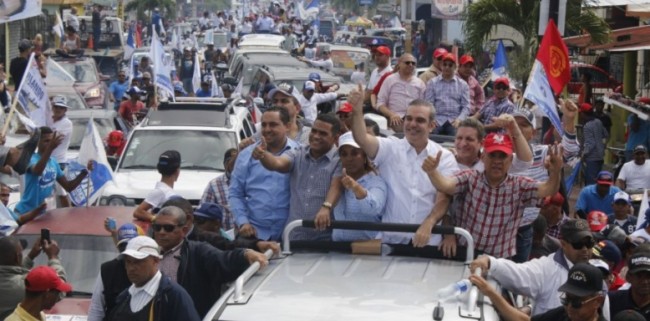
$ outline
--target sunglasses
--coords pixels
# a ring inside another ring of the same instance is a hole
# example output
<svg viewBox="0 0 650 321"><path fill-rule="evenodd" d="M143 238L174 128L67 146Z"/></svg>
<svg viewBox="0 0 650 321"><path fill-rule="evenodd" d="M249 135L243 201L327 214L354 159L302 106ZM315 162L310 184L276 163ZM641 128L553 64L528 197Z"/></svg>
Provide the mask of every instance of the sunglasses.
<svg viewBox="0 0 650 321"><path fill-rule="evenodd" d="M446 67L453 67L454 65L454 63L443 63L443 65L441 66Z"/></svg>
<svg viewBox="0 0 650 321"><path fill-rule="evenodd" d="M164 224L157 224L155 223L151 225L152 229L156 232L159 232L164 229L167 233L174 231L176 228L181 226L182 225Z"/></svg>
<svg viewBox="0 0 650 321"><path fill-rule="evenodd" d="M415 66L416 64L416 62L412 61L404 61L404 64L408 65L412 65Z"/></svg>
<svg viewBox="0 0 650 321"><path fill-rule="evenodd" d="M588 299L584 299L577 297L568 298L565 293L560 299L561 300L561 304L564 306L570 305L572 308L577 309L581 308L583 305L600 297L600 295L595 296Z"/></svg>
<svg viewBox="0 0 650 321"><path fill-rule="evenodd" d="M589 239L585 241L574 242L570 243L574 250L580 250L586 247L589 249L593 248L594 247L596 243L595 240L591 239Z"/></svg>

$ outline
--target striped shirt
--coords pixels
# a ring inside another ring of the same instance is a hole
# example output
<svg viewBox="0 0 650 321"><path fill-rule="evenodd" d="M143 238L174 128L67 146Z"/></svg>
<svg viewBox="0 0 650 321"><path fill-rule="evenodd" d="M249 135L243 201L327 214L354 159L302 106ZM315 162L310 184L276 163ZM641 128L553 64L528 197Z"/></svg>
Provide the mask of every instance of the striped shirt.
<svg viewBox="0 0 650 321"><path fill-rule="evenodd" d="M425 92L424 99L432 103L436 110L436 125L441 126L447 122L452 123L455 119L463 120L468 116L470 111L469 106L469 87L467 83L458 76L454 76L449 80L445 79L440 75L430 80L427 84Z"/></svg>
<svg viewBox="0 0 650 321"><path fill-rule="evenodd" d="M398 72L387 77L380 89L377 99L377 107L384 105L390 110L401 116L405 116L409 103L416 99L422 99L424 95L425 86L423 82L415 76L411 76L409 80L403 80Z"/></svg>
<svg viewBox="0 0 650 321"><path fill-rule="evenodd" d="M160 271L157 271L153 278L150 279L145 285L141 287L137 287L133 284L129 287L128 291L131 296L130 303L131 312L138 312L150 302L154 297L159 287L160 282L162 275Z"/></svg>
<svg viewBox="0 0 650 321"><path fill-rule="evenodd" d="M477 249L495 257L508 258L516 255L516 234L523 216L524 207L534 206L537 201L537 188L539 183L524 177L509 175L501 182L499 186L494 188L490 186L484 174L478 171L466 170L455 175L457 182L454 196L459 195L463 201L460 212L456 217L457 226L468 230L473 237Z"/></svg>
<svg viewBox="0 0 650 321"><path fill-rule="evenodd" d="M357 182L366 189L367 193L366 197L362 199L357 199L353 191L346 189L333 211L335 221L337 220L375 222L381 222L381 218L383 213L386 200L387 188L385 181L380 177L373 173L368 173L359 179ZM344 241L367 240L376 238L378 231L335 230L332 235L333 241Z"/></svg>
<svg viewBox="0 0 650 321"><path fill-rule="evenodd" d="M605 147L605 140L608 140L609 135L599 119L595 118L586 123L583 128L584 144L584 148L583 153L585 161L601 161L604 159Z"/></svg>

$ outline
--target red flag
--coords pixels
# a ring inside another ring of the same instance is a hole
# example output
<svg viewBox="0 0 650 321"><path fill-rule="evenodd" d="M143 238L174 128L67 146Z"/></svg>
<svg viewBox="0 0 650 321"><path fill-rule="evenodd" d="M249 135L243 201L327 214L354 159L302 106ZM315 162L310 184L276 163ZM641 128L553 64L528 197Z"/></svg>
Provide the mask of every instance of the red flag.
<svg viewBox="0 0 650 321"><path fill-rule="evenodd" d="M556 95L559 95L562 91L564 87L570 80L570 66L567 47L562 38L553 20L550 20L545 31L536 59L543 65L550 85Z"/></svg>

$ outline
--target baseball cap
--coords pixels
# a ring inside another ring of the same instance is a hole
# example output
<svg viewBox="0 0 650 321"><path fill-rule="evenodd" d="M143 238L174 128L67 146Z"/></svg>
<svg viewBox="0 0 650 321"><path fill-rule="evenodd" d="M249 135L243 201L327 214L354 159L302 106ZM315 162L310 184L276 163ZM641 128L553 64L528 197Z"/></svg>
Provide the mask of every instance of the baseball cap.
<svg viewBox="0 0 650 321"><path fill-rule="evenodd" d="M567 280L558 290L558 291L581 297L589 296L602 291L603 289L603 275L599 268L587 263L577 263L569 270L569 274Z"/></svg>
<svg viewBox="0 0 650 321"><path fill-rule="evenodd" d="M18 48L20 52L24 51L33 47L33 44L31 40L27 39L23 39L19 41Z"/></svg>
<svg viewBox="0 0 650 321"><path fill-rule="evenodd" d="M353 107L350 103L346 102L344 103L343 103L337 112L338 113L349 113L353 111Z"/></svg>
<svg viewBox="0 0 650 321"><path fill-rule="evenodd" d="M436 59L440 58L447 54L449 52L444 48L438 48L434 50L433 57Z"/></svg>
<svg viewBox="0 0 650 321"><path fill-rule="evenodd" d="M581 103L579 106L579 111L582 112L591 112L593 110L593 106L591 104L587 103Z"/></svg>
<svg viewBox="0 0 650 321"><path fill-rule="evenodd" d="M304 84L303 89L306 90L314 91L315 89L315 83L312 81L306 81Z"/></svg>
<svg viewBox="0 0 650 321"><path fill-rule="evenodd" d="M494 85L495 87L499 84L503 84L507 87L509 88L510 86L509 79L506 77L499 77L494 81Z"/></svg>
<svg viewBox="0 0 650 321"><path fill-rule="evenodd" d="M647 151L647 147L646 149L645 145L638 145L634 147L633 152L634 154L639 153L646 153Z"/></svg>
<svg viewBox="0 0 650 321"><path fill-rule="evenodd" d="M378 46L375 51L383 55L390 56L391 56L391 51L388 47L384 46Z"/></svg>
<svg viewBox="0 0 650 321"><path fill-rule="evenodd" d="M70 108L69 107L67 104L67 99L65 96L59 95L57 95L52 98L52 105L54 106L66 108Z"/></svg>
<svg viewBox="0 0 650 321"><path fill-rule="evenodd" d="M452 53L447 53L443 56L442 57L443 61L452 61L452 62L456 63L456 59L454 54Z"/></svg>
<svg viewBox="0 0 650 321"><path fill-rule="evenodd" d="M626 192L622 191L618 191L614 196L614 201L612 202L616 203L618 201L625 201L629 206L631 203L631 199L629 195Z"/></svg>
<svg viewBox="0 0 650 321"><path fill-rule="evenodd" d="M143 230L138 226L132 223L128 223L121 225L117 232L117 238L118 240L117 245L127 242L131 239L144 234Z"/></svg>
<svg viewBox="0 0 650 321"><path fill-rule="evenodd" d="M586 220L582 219L569 219L563 223L560 228L560 238L570 243L577 242L587 237L593 238L592 233Z"/></svg>
<svg viewBox="0 0 650 321"><path fill-rule="evenodd" d="M483 145L485 153L491 153L496 151L500 151L505 153L508 155L512 155L513 151L513 146L512 141L509 135L505 135L497 133L491 133L486 136Z"/></svg>
<svg viewBox="0 0 650 321"><path fill-rule="evenodd" d="M618 313L613 317L612 321L646 321L645 317L637 311L630 309L626 310L624 310Z"/></svg>
<svg viewBox="0 0 650 321"><path fill-rule="evenodd" d="M602 260L598 259L591 259L587 262L592 265L600 269L604 276L610 274L609 265Z"/></svg>
<svg viewBox="0 0 650 321"><path fill-rule="evenodd" d="M144 92L138 88L140 87L134 86L132 86L127 92L127 94L131 95L136 94L141 94Z"/></svg>
<svg viewBox="0 0 650 321"><path fill-rule="evenodd" d="M650 271L650 252L646 249L648 248L640 247L634 251L632 255L628 261L628 266L629 268L628 273L634 274L640 272L646 271Z"/></svg>
<svg viewBox="0 0 650 321"><path fill-rule="evenodd" d="M613 185L613 175L608 171L602 171L598 173L597 178L597 184L608 185Z"/></svg>
<svg viewBox="0 0 650 321"><path fill-rule="evenodd" d="M612 241L608 240L604 240L597 243L594 247L592 251L595 256L604 259L602 260L613 262L615 266L621 262L622 258L622 253L618 246Z"/></svg>
<svg viewBox="0 0 650 321"><path fill-rule="evenodd" d="M360 147L356 142L353 137L352 132L347 132L345 133L339 137L339 143L338 145L340 149L343 145L347 145L351 146L355 148L360 148Z"/></svg>
<svg viewBox="0 0 650 321"><path fill-rule="evenodd" d="M188 94L187 93L184 88L182 83L179 82L174 84L174 91L179 92L184 95Z"/></svg>
<svg viewBox="0 0 650 321"><path fill-rule="evenodd" d="M606 214L600 211L590 211L587 216L587 220L589 224L589 226L592 232L599 232L601 231L607 226L608 218Z"/></svg>
<svg viewBox="0 0 650 321"><path fill-rule="evenodd" d="M536 129L536 124L535 117L531 110L523 108L518 108L514 110L514 111L511 115L514 117L521 117L525 119L531 125L533 129Z"/></svg>
<svg viewBox="0 0 650 321"><path fill-rule="evenodd" d="M120 255L122 256L127 255L133 258L140 260L144 259L149 256L157 257L158 258L162 258L158 244L151 238L147 236L138 236L129 240L125 251Z"/></svg>
<svg viewBox="0 0 650 321"><path fill-rule="evenodd" d="M213 220L221 221L223 218L223 213L222 208L219 204L208 202L206 202L201 204L199 208L194 211L193 215Z"/></svg>
<svg viewBox="0 0 650 321"><path fill-rule="evenodd" d="M181 162L181 156L179 152L174 150L170 150L163 152L159 157L159 158L157 166L158 167L172 168L179 167Z"/></svg>
<svg viewBox="0 0 650 321"><path fill-rule="evenodd" d="M460 57L460 64L461 66L466 64L470 63L474 64L474 59L469 55L464 55Z"/></svg>
<svg viewBox="0 0 650 321"><path fill-rule="evenodd" d="M318 73L314 72L313 72L309 74L308 77L309 80L315 82L319 82L321 79L320 75Z"/></svg>
<svg viewBox="0 0 650 321"><path fill-rule="evenodd" d="M25 278L25 290L33 292L44 292L52 290L55 290L66 293L72 291L72 286L62 280L54 269L48 266L37 266L29 271Z"/></svg>
<svg viewBox="0 0 650 321"><path fill-rule="evenodd" d="M543 201L543 206L554 205L558 206L562 206L564 203L565 199L561 193L559 192L558 192L554 195L545 197Z"/></svg>
<svg viewBox="0 0 650 321"><path fill-rule="evenodd" d="M278 86L270 90L268 97L273 98L275 94L279 92L287 96L293 96L294 86L287 82L283 82L279 84L278 85Z"/></svg>
<svg viewBox="0 0 650 321"><path fill-rule="evenodd" d="M146 79L144 78L148 79L151 79L151 74L148 72L144 72L143 71L142 76L141 78Z"/></svg>

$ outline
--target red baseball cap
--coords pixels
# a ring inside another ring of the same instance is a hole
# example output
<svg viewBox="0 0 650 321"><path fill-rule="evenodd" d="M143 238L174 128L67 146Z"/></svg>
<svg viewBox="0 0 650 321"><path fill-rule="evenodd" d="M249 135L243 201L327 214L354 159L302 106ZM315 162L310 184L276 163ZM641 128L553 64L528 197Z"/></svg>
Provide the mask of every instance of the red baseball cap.
<svg viewBox="0 0 650 321"><path fill-rule="evenodd" d="M461 66L469 63L474 64L474 60L471 56L466 54L460 57L460 64Z"/></svg>
<svg viewBox="0 0 650 321"><path fill-rule="evenodd" d="M27 275L25 279L26 290L34 292L44 292L52 290L55 290L66 293L72 291L72 286L62 280L54 269L48 266L39 266L32 269Z"/></svg>
<svg viewBox="0 0 650 321"><path fill-rule="evenodd" d="M353 107L350 103L346 102L344 103L343 103L339 110L338 109L337 113L348 113L352 112L353 108Z"/></svg>
<svg viewBox="0 0 650 321"><path fill-rule="evenodd" d="M375 49L378 53L388 56L391 56L391 51L388 47L384 46L380 46Z"/></svg>
<svg viewBox="0 0 650 321"><path fill-rule="evenodd" d="M454 54L452 53L447 53L442 57L443 61L451 61L455 63L456 63L456 59Z"/></svg>
<svg viewBox="0 0 650 321"><path fill-rule="evenodd" d="M608 225L608 218L606 214L600 211L592 211L588 213L587 220L590 228L592 232L599 232Z"/></svg>
<svg viewBox="0 0 650 321"><path fill-rule="evenodd" d="M495 87L499 84L503 84L507 87L509 88L510 86L509 79L506 77L499 77L494 81L494 85Z"/></svg>
<svg viewBox="0 0 650 321"><path fill-rule="evenodd" d="M511 139L509 135L505 135L496 133L491 133L486 136L483 146L484 148L484 152L488 154L497 151L505 152L508 156L513 154L513 144Z"/></svg>
<svg viewBox="0 0 650 321"><path fill-rule="evenodd" d="M442 48L438 48L434 50L433 56L436 60L437 59L449 53L448 52L446 49Z"/></svg>
<svg viewBox="0 0 650 321"><path fill-rule="evenodd" d="M587 103L581 103L579 106L579 111L582 112L591 112L593 110L593 106L591 104Z"/></svg>
<svg viewBox="0 0 650 321"><path fill-rule="evenodd" d="M565 199L561 193L557 192L556 194L552 196L548 196L544 198L543 205L544 206L552 205L561 206L564 204Z"/></svg>

